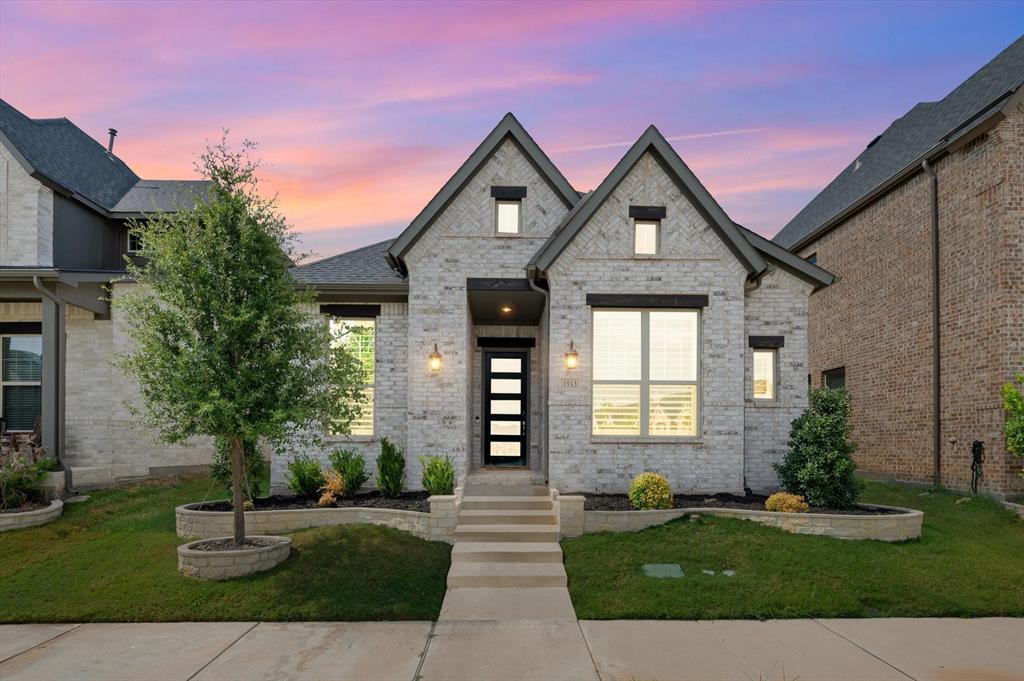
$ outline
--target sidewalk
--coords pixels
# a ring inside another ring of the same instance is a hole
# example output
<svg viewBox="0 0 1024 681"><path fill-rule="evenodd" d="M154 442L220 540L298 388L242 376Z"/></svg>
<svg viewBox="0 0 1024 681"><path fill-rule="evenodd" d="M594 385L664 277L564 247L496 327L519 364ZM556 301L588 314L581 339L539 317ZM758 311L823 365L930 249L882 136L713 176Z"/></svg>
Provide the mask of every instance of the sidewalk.
<svg viewBox="0 0 1024 681"><path fill-rule="evenodd" d="M766 621L580 621L569 619L495 621L447 619L439 622L289 623L189 623L42 625L0 625L0 680L11 681L64 679L80 681L246 680L331 679L424 681L497 679L543 681L588 679L646 681L794 681L932 680L937 681L1024 681L1024 619L989 618L969 620L945 619L801 620Z"/></svg>

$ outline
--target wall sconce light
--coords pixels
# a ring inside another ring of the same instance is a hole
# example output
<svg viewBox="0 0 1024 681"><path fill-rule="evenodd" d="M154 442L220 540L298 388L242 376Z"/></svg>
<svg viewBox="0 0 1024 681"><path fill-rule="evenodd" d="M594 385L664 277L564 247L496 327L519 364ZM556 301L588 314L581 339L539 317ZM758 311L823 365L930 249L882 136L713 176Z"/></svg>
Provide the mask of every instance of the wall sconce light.
<svg viewBox="0 0 1024 681"><path fill-rule="evenodd" d="M429 356L429 367L430 371L435 373L440 371L442 363L442 356L438 349L437 344L434 343L433 351Z"/></svg>
<svg viewBox="0 0 1024 681"><path fill-rule="evenodd" d="M570 342L569 350L565 354L565 365L567 369L572 370L576 369L578 365L578 353L574 348L573 341Z"/></svg>

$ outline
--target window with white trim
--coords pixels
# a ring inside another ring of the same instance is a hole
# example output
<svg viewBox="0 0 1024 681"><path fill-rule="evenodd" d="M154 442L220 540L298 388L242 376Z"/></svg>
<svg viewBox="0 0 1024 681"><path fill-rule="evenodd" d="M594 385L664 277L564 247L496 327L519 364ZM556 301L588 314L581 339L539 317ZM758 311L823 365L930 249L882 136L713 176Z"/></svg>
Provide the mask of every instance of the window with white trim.
<svg viewBox="0 0 1024 681"><path fill-rule="evenodd" d="M638 219L634 221L634 254L639 255L658 255L659 238L660 222L653 220L640 220Z"/></svg>
<svg viewBox="0 0 1024 681"><path fill-rule="evenodd" d="M593 314L592 432L595 436L660 436L693 437L698 436L700 311L692 309L594 309Z"/></svg>
<svg viewBox="0 0 1024 681"><path fill-rule="evenodd" d="M127 248L128 253L136 254L141 252L143 249L143 241L141 235L129 231L127 237L128 241Z"/></svg>
<svg viewBox="0 0 1024 681"><path fill-rule="evenodd" d="M496 199L496 232L499 234L519 234L521 230L521 200Z"/></svg>
<svg viewBox="0 0 1024 681"><path fill-rule="evenodd" d="M753 400L774 400L776 396L776 380L777 350L772 348L754 348L753 353Z"/></svg>
<svg viewBox="0 0 1024 681"><path fill-rule="evenodd" d="M42 335L12 335L0 335L0 411L2 415L4 428L8 431L31 431L41 414Z"/></svg>
<svg viewBox="0 0 1024 681"><path fill-rule="evenodd" d="M350 435L369 436L374 435L375 373L375 319L343 319L331 317L330 322L330 330L335 343L343 344L356 356L366 373L366 382L363 386L363 398L359 403L362 412L350 423Z"/></svg>

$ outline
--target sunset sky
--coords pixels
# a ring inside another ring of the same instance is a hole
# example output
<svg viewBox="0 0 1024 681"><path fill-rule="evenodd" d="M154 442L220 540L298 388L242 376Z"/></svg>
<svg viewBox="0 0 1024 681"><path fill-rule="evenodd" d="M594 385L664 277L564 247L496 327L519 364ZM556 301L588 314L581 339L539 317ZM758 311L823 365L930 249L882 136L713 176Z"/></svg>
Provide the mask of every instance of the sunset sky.
<svg viewBox="0 0 1024 681"><path fill-rule="evenodd" d="M1024 2L972 3L405 3L26 3L1 0L0 5L0 96L31 117L67 117L104 144L108 126L120 130L115 152L144 178L191 178L193 159L222 128L258 142L268 187L278 193L283 211L310 251L324 256L397 235L507 111L512 111L578 190L593 189L648 124L655 123L734 219L770 237L875 136L918 101L938 99L1018 37L1024 27Z"/></svg>

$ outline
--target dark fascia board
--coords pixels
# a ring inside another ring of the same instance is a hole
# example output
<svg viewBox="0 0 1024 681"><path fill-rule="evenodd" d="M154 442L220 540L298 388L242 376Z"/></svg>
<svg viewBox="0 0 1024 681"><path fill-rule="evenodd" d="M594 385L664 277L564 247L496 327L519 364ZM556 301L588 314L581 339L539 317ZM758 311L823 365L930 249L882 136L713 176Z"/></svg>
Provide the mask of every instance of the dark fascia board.
<svg viewBox="0 0 1024 681"><path fill-rule="evenodd" d="M467 278L467 290L472 291L531 291L532 289L527 278Z"/></svg>
<svg viewBox="0 0 1024 681"><path fill-rule="evenodd" d="M408 286L406 282L401 282L394 284L320 284L301 282L295 282L295 288L306 290L315 290L319 302L405 302L408 298Z"/></svg>
<svg viewBox="0 0 1024 681"><path fill-rule="evenodd" d="M41 334L41 322L0 322L0 333L7 334Z"/></svg>
<svg viewBox="0 0 1024 681"><path fill-rule="evenodd" d="M709 305L709 297L705 294L586 294L586 305L593 307L620 308L703 308Z"/></svg>
<svg viewBox="0 0 1024 681"><path fill-rule="evenodd" d="M381 308L380 304L320 304L320 313L342 318L375 318L380 316Z"/></svg>
<svg viewBox="0 0 1024 681"><path fill-rule="evenodd" d="M521 186L491 186L491 197L496 199L505 200L516 200L525 198L527 194L527 187Z"/></svg>
<svg viewBox="0 0 1024 681"><path fill-rule="evenodd" d="M652 124L622 158L596 190L586 197L572 217L564 222L561 229L555 231L530 261L530 267L542 271L546 271L647 151L653 151L664 169L740 261L752 276L764 271L766 264L760 255L743 236L729 217L657 129Z"/></svg>
<svg viewBox="0 0 1024 681"><path fill-rule="evenodd" d="M666 216L666 206L646 206L630 205L628 211L629 217L638 220L663 220Z"/></svg>
<svg viewBox="0 0 1024 681"><path fill-rule="evenodd" d="M391 245L387 252L387 258L392 267L405 272L403 258L424 232L465 185L507 138L511 137L520 147L534 166L555 191L567 207L571 207L577 203L580 196L527 132L512 113L508 113L481 143L402 233Z"/></svg>
<svg viewBox="0 0 1024 681"><path fill-rule="evenodd" d="M532 348L536 346L536 340L533 338L511 337L477 337L477 347L486 348Z"/></svg>
<svg viewBox="0 0 1024 681"><path fill-rule="evenodd" d="M777 349L785 346L785 336L748 336L748 344L750 348L759 349Z"/></svg>
<svg viewBox="0 0 1024 681"><path fill-rule="evenodd" d="M790 251L744 227L737 225L752 245L756 248L767 258L786 270L814 285L815 289L830 285L835 282L835 276L826 270L809 262Z"/></svg>
<svg viewBox="0 0 1024 681"><path fill-rule="evenodd" d="M880 183L873 189L851 204L837 213L788 248L792 251L798 252L851 218L886 194L922 171L922 164L925 160L931 163L961 147L992 128L1005 118L1007 109L1016 103L1024 93L1024 87L1018 85L982 109L972 118L953 129L935 145L919 157Z"/></svg>

